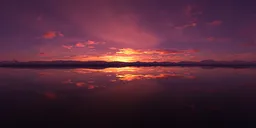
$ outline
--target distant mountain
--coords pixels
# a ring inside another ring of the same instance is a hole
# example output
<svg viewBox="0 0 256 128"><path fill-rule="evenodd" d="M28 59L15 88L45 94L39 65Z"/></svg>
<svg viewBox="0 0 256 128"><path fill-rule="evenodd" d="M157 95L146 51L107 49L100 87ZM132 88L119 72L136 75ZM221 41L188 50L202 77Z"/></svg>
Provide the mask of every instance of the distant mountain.
<svg viewBox="0 0 256 128"><path fill-rule="evenodd" d="M36 68L49 68L47 67L56 68L61 68L65 67L69 68L84 67L115 67L134 66L198 66L217 67L256 67L256 62L254 61L250 62L244 61L234 60L236 61L223 61L207 60L203 60L199 62L193 61L170 62L138 62L140 61L134 62L120 62L114 61L116 62L96 61L71 61L57 60L55 61L30 61L26 62L10 61L4 61L0 62L0 67L4 67L31 68L35 67Z"/></svg>

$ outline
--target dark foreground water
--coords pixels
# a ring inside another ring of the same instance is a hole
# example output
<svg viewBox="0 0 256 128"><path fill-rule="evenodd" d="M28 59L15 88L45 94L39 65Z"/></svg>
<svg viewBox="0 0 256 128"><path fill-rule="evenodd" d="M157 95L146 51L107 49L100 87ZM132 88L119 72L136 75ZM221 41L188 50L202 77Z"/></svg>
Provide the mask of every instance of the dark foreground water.
<svg viewBox="0 0 256 128"><path fill-rule="evenodd" d="M122 68L92 69L8 69L4 68L0 69L0 124L6 127L15 126L19 127L25 124L31 125L35 127L42 126L52 127L56 125L60 125L72 127L110 127L118 125L121 127L138 127L149 126L160 127L169 125L173 127L196 127L200 126L207 127L229 127L234 126L244 128L251 127L255 127L256 119L256 69L243 69L221 68L207 69L199 68L159 67L147 67L143 68L127 67Z"/></svg>

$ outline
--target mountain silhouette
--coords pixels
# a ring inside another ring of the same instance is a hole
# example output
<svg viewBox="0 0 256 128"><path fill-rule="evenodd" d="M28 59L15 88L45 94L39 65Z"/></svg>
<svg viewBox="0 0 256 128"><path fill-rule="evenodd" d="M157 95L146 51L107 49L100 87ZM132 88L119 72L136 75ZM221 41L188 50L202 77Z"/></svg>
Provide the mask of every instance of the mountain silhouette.
<svg viewBox="0 0 256 128"><path fill-rule="evenodd" d="M250 61L241 61L237 60L233 61L224 61L206 60L198 61L200 62L194 61L190 61L170 62L138 62L140 61L134 62L122 62L114 61L116 62L96 61L68 61L58 60L56 61L30 61L26 62L10 61L4 61L0 62L0 67L8 67L27 68L48 68L46 67L53 68L67 68L94 67L94 68L101 67L105 68L106 67L117 67L136 66L188 66L192 67L190 66L219 67L256 67L256 62L254 61L248 62Z"/></svg>

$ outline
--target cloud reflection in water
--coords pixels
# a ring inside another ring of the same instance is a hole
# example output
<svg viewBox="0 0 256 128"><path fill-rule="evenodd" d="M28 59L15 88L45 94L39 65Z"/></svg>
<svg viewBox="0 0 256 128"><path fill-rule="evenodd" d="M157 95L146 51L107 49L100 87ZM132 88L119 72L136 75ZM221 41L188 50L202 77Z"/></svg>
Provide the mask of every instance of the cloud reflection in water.
<svg viewBox="0 0 256 128"><path fill-rule="evenodd" d="M123 67L121 68L115 68L97 69L75 69L74 72L82 74L87 73L102 73L106 75L104 76L110 77L115 76L115 79L111 79L110 81L112 82L116 82L118 80L125 81L129 81L145 79L152 79L171 78L181 78L192 79L197 78L191 74L192 73L186 71L169 68L161 67L150 68L144 67L146 68L130 67Z"/></svg>

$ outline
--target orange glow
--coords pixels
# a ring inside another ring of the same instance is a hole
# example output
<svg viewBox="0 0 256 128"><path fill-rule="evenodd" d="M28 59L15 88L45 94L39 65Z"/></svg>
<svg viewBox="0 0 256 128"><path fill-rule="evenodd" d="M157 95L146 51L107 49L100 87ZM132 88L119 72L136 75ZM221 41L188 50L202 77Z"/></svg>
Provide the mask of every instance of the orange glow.
<svg viewBox="0 0 256 128"><path fill-rule="evenodd" d="M182 50L162 49L156 49L154 50L150 49L144 50L140 49L122 48L124 49L119 49L115 52L114 53L110 52L104 53L106 54L96 55L89 55L91 56L85 55L79 55L71 57L70 58L69 60L86 61L106 61L110 62L114 61L125 62L134 62L139 61L144 62L148 62L159 61L157 62L164 61L169 61L176 62L182 60L190 60L195 58L191 55L200 52L197 50L192 49ZM66 47L64 48L70 49L73 47L64 46ZM87 47L90 48L92 47Z"/></svg>
<svg viewBox="0 0 256 128"><path fill-rule="evenodd" d="M85 47L85 45L83 43L79 42L74 46L79 47Z"/></svg>
<svg viewBox="0 0 256 128"><path fill-rule="evenodd" d="M88 74L92 72L90 71L94 69L75 69L74 72L80 74Z"/></svg>
<svg viewBox="0 0 256 128"><path fill-rule="evenodd" d="M103 72L111 72L115 73L124 72L134 72L140 70L138 68L134 67L123 67L121 68L109 68L103 69Z"/></svg>
<svg viewBox="0 0 256 128"><path fill-rule="evenodd" d="M121 80L126 81L138 80L145 79L156 79L163 78L174 77L178 77L192 79L196 78L193 76L188 76L177 74L160 74L156 75L148 74L143 75L141 74L125 74L121 75L117 75L115 76Z"/></svg>
<svg viewBox="0 0 256 128"><path fill-rule="evenodd" d="M111 62L112 61L127 62L133 62L137 60L134 56L126 56L110 55L105 55L101 56L92 56L88 57L78 56L72 60L85 61L107 61Z"/></svg>
<svg viewBox="0 0 256 128"><path fill-rule="evenodd" d="M127 62L133 62L137 60L134 56L120 56L117 55L113 56L106 56L102 57L104 58L104 60L108 61L112 61Z"/></svg>
<svg viewBox="0 0 256 128"><path fill-rule="evenodd" d="M123 75L117 75L116 77L120 79L120 80L127 81L137 80L144 79L151 79L164 78L169 76L165 74L153 75L149 74L143 75L129 74L125 74Z"/></svg>
<svg viewBox="0 0 256 128"><path fill-rule="evenodd" d="M58 36L63 37L64 35L60 32L52 31L50 31L43 34L43 36L44 39L52 39Z"/></svg>
<svg viewBox="0 0 256 128"><path fill-rule="evenodd" d="M193 79L197 78L190 73L186 71L181 70L181 71L175 68L172 69L168 68L158 67L157 69L147 68L129 67L124 67L120 68L114 68L96 69L78 69L74 70L74 72L79 73L86 73L90 72L91 73L96 72L100 72L107 73L107 76L111 76L113 72L117 79L124 81L129 81L147 79L151 79L170 78L182 78L189 79ZM118 80L109 80L112 82L116 82ZM90 83L89 81L88 83Z"/></svg>
<svg viewBox="0 0 256 128"><path fill-rule="evenodd" d="M128 55L137 54L142 54L142 51L140 50L136 50L129 48L125 48L123 49L119 49L119 51L115 53L120 54L124 54Z"/></svg>
<svg viewBox="0 0 256 128"><path fill-rule="evenodd" d="M88 40L87 44L90 45L96 44L96 42L94 41Z"/></svg>
<svg viewBox="0 0 256 128"><path fill-rule="evenodd" d="M86 74L96 72L112 73L128 72L133 72L141 70L139 69L141 68L131 67L124 67L120 68L113 68L97 69L88 69L84 68L78 69L74 69L73 72L80 74Z"/></svg>
<svg viewBox="0 0 256 128"><path fill-rule="evenodd" d="M51 39L57 36L57 33L54 31L48 31L50 32L46 32L43 36L43 38L47 39Z"/></svg>

